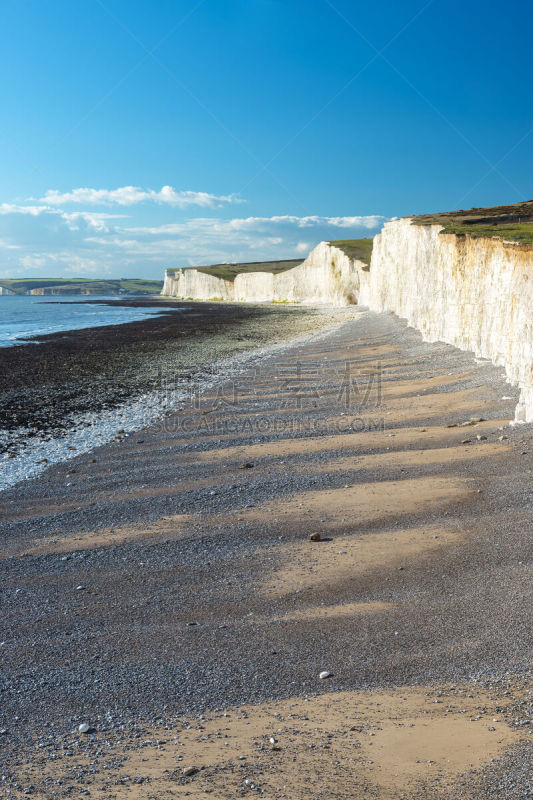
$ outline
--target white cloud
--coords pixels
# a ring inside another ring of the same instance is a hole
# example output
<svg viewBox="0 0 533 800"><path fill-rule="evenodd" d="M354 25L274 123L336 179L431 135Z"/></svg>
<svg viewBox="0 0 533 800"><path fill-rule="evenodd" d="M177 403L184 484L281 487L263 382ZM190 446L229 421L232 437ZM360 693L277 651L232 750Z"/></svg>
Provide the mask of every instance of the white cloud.
<svg viewBox="0 0 533 800"><path fill-rule="evenodd" d="M42 205L36 206L27 206L8 203L2 203L0 206L0 215L20 214L34 216L38 216L41 214L54 210Z"/></svg>
<svg viewBox="0 0 533 800"><path fill-rule="evenodd" d="M321 240L357 238L371 235L379 230L386 218L377 215L365 216L284 216L231 218L211 217L197 217L160 225L135 225L128 215L83 210L69 211L50 205L32 205L0 204L0 265L3 274L40 276L99 275L161 277L166 267L276 258L304 257Z"/></svg>
<svg viewBox="0 0 533 800"><path fill-rule="evenodd" d="M204 192L198 192L187 190L177 190L166 184L159 191L132 186L126 186L113 189L76 188L69 192L62 193L56 190L49 190L38 202L54 206L61 206L71 204L81 204L90 206L99 205L112 206L110 205L131 206L144 202L152 202L179 208L184 208L192 206L215 208L229 204L244 202L234 194L220 196Z"/></svg>

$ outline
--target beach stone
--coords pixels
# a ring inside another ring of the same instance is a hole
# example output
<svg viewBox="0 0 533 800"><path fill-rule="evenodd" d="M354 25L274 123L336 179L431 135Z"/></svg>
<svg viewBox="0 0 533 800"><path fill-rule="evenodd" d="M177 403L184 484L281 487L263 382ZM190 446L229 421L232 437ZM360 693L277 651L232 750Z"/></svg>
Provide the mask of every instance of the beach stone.
<svg viewBox="0 0 533 800"><path fill-rule="evenodd" d="M322 671L321 673L320 671L319 678L322 679L326 679L331 677L333 675L328 671Z"/></svg>
<svg viewBox="0 0 533 800"><path fill-rule="evenodd" d="M310 533L309 540L313 542L317 542L321 541L321 537L320 533L316 532L311 534Z"/></svg>
<svg viewBox="0 0 533 800"><path fill-rule="evenodd" d="M81 723L78 727L78 732L81 733L86 733L89 731L90 727L88 723Z"/></svg>
<svg viewBox="0 0 533 800"><path fill-rule="evenodd" d="M197 773L197 768L192 766L187 768L183 769L183 774L185 777L189 777Z"/></svg>
<svg viewBox="0 0 533 800"><path fill-rule="evenodd" d="M254 464L250 462L246 462L241 465L241 469L250 469L254 467Z"/></svg>

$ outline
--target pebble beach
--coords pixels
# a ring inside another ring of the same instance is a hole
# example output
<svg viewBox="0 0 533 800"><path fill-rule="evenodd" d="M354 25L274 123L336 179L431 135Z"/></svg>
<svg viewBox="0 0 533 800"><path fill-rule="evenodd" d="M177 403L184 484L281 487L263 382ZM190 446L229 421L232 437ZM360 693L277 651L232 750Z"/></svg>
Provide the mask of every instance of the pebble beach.
<svg viewBox="0 0 533 800"><path fill-rule="evenodd" d="M102 796L117 798L238 797L252 793L271 798L513 798L528 797L531 714L529 614L533 557L526 534L531 524L531 427L510 425L518 395L497 367L442 343L429 344L395 317L354 308L347 311L250 307L236 327L242 337L270 318L276 334L241 353L231 350L232 367L195 386L192 399L172 401L141 429L114 434L109 441L44 468L40 474L0 493L3 621L0 725L3 761L1 790L7 798ZM162 316L140 323L159 333ZM222 315L240 315L240 308L216 306ZM190 314L205 314L207 305L190 303Z"/></svg>

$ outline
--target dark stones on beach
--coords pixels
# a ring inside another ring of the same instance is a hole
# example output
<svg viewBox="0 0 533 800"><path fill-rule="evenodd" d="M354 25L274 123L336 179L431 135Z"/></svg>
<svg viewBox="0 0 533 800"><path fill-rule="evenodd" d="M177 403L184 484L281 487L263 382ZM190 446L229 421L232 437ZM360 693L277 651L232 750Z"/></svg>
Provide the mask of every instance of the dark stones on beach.
<svg viewBox="0 0 533 800"><path fill-rule="evenodd" d="M185 768L183 771L183 776L186 777L190 777L195 775L198 771L199 770L195 767L190 766L192 767Z"/></svg>

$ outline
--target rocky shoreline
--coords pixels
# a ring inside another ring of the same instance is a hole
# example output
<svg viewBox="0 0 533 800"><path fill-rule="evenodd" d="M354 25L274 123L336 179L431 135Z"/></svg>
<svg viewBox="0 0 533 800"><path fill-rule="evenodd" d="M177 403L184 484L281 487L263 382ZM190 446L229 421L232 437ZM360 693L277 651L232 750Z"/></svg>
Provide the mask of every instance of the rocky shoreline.
<svg viewBox="0 0 533 800"><path fill-rule="evenodd" d="M48 463L72 457L73 452L82 452L87 443L94 446L120 433L130 432L150 423L179 395L208 384L224 369L230 369L228 361L266 346L271 346L314 331L338 318L330 313L316 310L266 306L248 306L213 303L187 303L165 300L137 298L98 302L117 306L161 308L162 314L131 323L55 333L42 337L36 342L0 350L0 466L0 488L16 480L42 471ZM9 481L1 479L2 471L9 474ZM22 455L20 462L11 461Z"/></svg>

